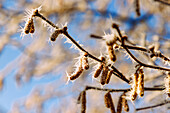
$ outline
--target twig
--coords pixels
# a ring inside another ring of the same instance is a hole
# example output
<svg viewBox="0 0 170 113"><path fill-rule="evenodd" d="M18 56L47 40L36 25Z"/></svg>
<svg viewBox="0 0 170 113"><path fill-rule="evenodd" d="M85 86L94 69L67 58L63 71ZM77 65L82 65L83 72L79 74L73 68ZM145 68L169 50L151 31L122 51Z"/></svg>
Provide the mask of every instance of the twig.
<svg viewBox="0 0 170 113"><path fill-rule="evenodd" d="M153 1L161 3L165 5L170 5L170 3L168 3L164 1L160 0L155 0Z"/></svg>
<svg viewBox="0 0 170 113"><path fill-rule="evenodd" d="M135 110L138 111L144 110L157 107L170 103L170 101L165 101L165 102L155 105L146 107L138 108Z"/></svg>
<svg viewBox="0 0 170 113"><path fill-rule="evenodd" d="M86 86L85 90L87 91L88 90L93 90L104 91L117 92L126 92L131 90L129 89L113 89L101 88L90 86ZM166 88L159 88L155 87L157 88L153 87L144 87L144 90L147 91L162 91Z"/></svg>

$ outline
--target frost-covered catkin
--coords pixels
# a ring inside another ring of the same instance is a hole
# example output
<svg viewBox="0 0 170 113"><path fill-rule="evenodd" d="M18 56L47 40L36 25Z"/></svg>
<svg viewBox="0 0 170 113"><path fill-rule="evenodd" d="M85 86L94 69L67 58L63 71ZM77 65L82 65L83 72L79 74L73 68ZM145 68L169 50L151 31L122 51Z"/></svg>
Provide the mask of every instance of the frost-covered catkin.
<svg viewBox="0 0 170 113"><path fill-rule="evenodd" d="M106 79L106 83L107 85L110 81L113 71L114 70L110 70L107 75Z"/></svg>
<svg viewBox="0 0 170 113"><path fill-rule="evenodd" d="M144 96L144 74L143 69L140 69L139 71L138 84L138 90L137 91L139 96L142 97Z"/></svg>
<svg viewBox="0 0 170 113"><path fill-rule="evenodd" d="M71 80L75 80L76 79L81 75L83 71L82 62L82 57L80 60L79 66L76 71L76 72L71 75L69 79Z"/></svg>
<svg viewBox="0 0 170 113"><path fill-rule="evenodd" d="M170 96L170 71L165 79L164 78L165 84L165 91L168 95L169 98Z"/></svg>
<svg viewBox="0 0 170 113"><path fill-rule="evenodd" d="M132 101L136 100L137 96L137 92L138 80L138 75L139 77L138 73L135 73L133 77L133 81L132 88L130 92L130 97Z"/></svg>
<svg viewBox="0 0 170 113"><path fill-rule="evenodd" d="M89 64L87 56L88 56L88 53L85 53L82 60L83 69L84 69L88 70L89 68Z"/></svg>
<svg viewBox="0 0 170 113"><path fill-rule="evenodd" d="M122 98L122 105L124 109L124 111L128 112L129 110L129 106L126 98L124 97L126 96L125 93L123 93Z"/></svg>
<svg viewBox="0 0 170 113"><path fill-rule="evenodd" d="M99 76L103 68L104 64L103 62L98 64L100 65L99 66L95 72L93 77L96 78ZM100 59L103 61L105 61L105 58L103 57Z"/></svg>
<svg viewBox="0 0 170 113"><path fill-rule="evenodd" d="M106 80L108 72L109 71L108 66L104 66L103 69L103 70L101 77L100 82L103 86L106 82Z"/></svg>
<svg viewBox="0 0 170 113"><path fill-rule="evenodd" d="M52 34L50 38L51 41L55 41L59 34L61 34L60 30L55 30Z"/></svg>
<svg viewBox="0 0 170 113"><path fill-rule="evenodd" d="M81 94L81 113L85 113L86 111L86 91L83 91Z"/></svg>
<svg viewBox="0 0 170 113"><path fill-rule="evenodd" d="M24 30L25 34L34 33L35 29L34 28L33 18L29 18L25 25Z"/></svg>
<svg viewBox="0 0 170 113"><path fill-rule="evenodd" d="M111 111L111 113L115 113L115 109L114 105L110 92L106 93L104 97L105 105L108 109L109 107Z"/></svg>

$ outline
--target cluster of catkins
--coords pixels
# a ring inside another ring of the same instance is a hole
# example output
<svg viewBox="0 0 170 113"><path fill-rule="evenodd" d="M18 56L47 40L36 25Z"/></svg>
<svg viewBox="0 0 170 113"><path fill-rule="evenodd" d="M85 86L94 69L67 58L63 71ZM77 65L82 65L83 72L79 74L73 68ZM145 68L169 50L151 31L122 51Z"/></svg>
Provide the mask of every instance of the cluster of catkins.
<svg viewBox="0 0 170 113"><path fill-rule="evenodd" d="M38 11L38 9L34 9L36 10L31 11L33 12L29 11L27 12L30 13L28 17L26 19L26 23L24 29L24 33L27 34L31 33L31 34L35 32L34 24L33 19Z"/></svg>
<svg viewBox="0 0 170 113"><path fill-rule="evenodd" d="M69 80L75 80L76 79L83 73L84 69L87 70L89 69L89 65L87 55L88 57L88 53L84 53L84 55L79 59L80 61L79 60L79 65L74 73L70 76L69 75Z"/></svg>
<svg viewBox="0 0 170 113"><path fill-rule="evenodd" d="M127 100L125 98L126 94L125 96L125 91L120 97L118 102L117 109L117 113L121 113L122 112L122 108L124 108L124 111L128 112L129 110L129 108ZM111 94L109 93L111 92L107 92L104 97L105 105L108 109L109 107L111 111L111 113L116 113L115 110L114 104L112 98Z"/></svg>
<svg viewBox="0 0 170 113"><path fill-rule="evenodd" d="M138 94L141 98L142 97L144 96L144 73L142 68L140 68L133 76L133 80L132 87L130 93L130 100L134 101L135 100L136 100Z"/></svg>
<svg viewBox="0 0 170 113"><path fill-rule="evenodd" d="M100 81L101 85L104 85L109 83L111 76L113 72L113 70L110 70L108 65L106 65L106 62L104 61L106 61L104 57L101 57L101 61L103 61L99 63L98 67L95 72L93 77L95 78L100 77L98 76L102 73Z"/></svg>

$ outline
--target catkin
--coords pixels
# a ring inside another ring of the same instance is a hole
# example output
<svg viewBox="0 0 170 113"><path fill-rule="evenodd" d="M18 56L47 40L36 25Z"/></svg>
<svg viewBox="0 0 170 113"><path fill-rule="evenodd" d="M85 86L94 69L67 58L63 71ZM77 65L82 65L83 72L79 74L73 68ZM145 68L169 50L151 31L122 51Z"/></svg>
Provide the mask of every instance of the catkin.
<svg viewBox="0 0 170 113"><path fill-rule="evenodd" d="M104 66L103 69L103 70L101 77L100 82L103 86L106 82L106 80L108 72L109 71L108 66Z"/></svg>
<svg viewBox="0 0 170 113"><path fill-rule="evenodd" d="M103 68L103 63L101 63L98 68L95 72L94 74L94 78L97 78L100 74Z"/></svg>
<svg viewBox="0 0 170 113"><path fill-rule="evenodd" d="M82 73L83 72L82 61L82 57L80 60L79 66L77 71L70 76L70 80L74 80L78 78Z"/></svg>
<svg viewBox="0 0 170 113"><path fill-rule="evenodd" d="M55 30L52 34L50 38L51 41L55 41L59 34L61 34L60 30Z"/></svg>
<svg viewBox="0 0 170 113"><path fill-rule="evenodd" d="M115 52L113 48L113 45L107 45L108 49L108 53L111 61L115 62L116 61L116 57Z"/></svg>
<svg viewBox="0 0 170 113"><path fill-rule="evenodd" d="M33 19L32 20L32 25L31 23L30 31L28 32L33 33L35 32L35 31Z"/></svg>
<svg viewBox="0 0 170 113"><path fill-rule="evenodd" d="M140 97L144 96L144 74L143 69L140 69L139 71L138 84L138 94Z"/></svg>
<svg viewBox="0 0 170 113"><path fill-rule="evenodd" d="M108 108L110 108L110 100L109 102L110 96L110 92L106 93L104 96L105 106Z"/></svg>
<svg viewBox="0 0 170 113"><path fill-rule="evenodd" d="M111 113L115 113L115 109L114 105L110 92L106 93L104 97L105 105L108 109L109 107L111 111Z"/></svg>
<svg viewBox="0 0 170 113"><path fill-rule="evenodd" d="M87 69L89 69L89 65L87 55L89 54L85 53L83 57L82 63L83 67L83 69L89 70Z"/></svg>
<svg viewBox="0 0 170 113"><path fill-rule="evenodd" d="M131 95L130 96L132 101L136 100L137 96L137 92L138 80L138 75L139 77L138 73L135 73L133 77L133 83L131 91Z"/></svg>
<svg viewBox="0 0 170 113"><path fill-rule="evenodd" d="M104 57L101 57L102 63L99 64L99 66L95 72L93 77L96 78L99 76L103 68L104 65L103 61L104 63L105 59Z"/></svg>
<svg viewBox="0 0 170 113"><path fill-rule="evenodd" d="M117 113L121 113L122 111L122 96L120 96L118 102L117 109Z"/></svg>
<svg viewBox="0 0 170 113"><path fill-rule="evenodd" d="M81 113L85 113L86 111L86 91L83 91L81 95Z"/></svg>
<svg viewBox="0 0 170 113"><path fill-rule="evenodd" d="M124 111L128 112L129 110L129 106L127 102L127 99L125 99L125 95L126 97L125 93L123 93L122 98L122 105L124 109Z"/></svg>
<svg viewBox="0 0 170 113"><path fill-rule="evenodd" d="M110 81L113 71L114 70L110 70L107 75L106 82L107 85Z"/></svg>
<svg viewBox="0 0 170 113"><path fill-rule="evenodd" d="M33 18L29 18L29 19L26 23L24 29L25 34L33 33L34 31L34 27Z"/></svg>

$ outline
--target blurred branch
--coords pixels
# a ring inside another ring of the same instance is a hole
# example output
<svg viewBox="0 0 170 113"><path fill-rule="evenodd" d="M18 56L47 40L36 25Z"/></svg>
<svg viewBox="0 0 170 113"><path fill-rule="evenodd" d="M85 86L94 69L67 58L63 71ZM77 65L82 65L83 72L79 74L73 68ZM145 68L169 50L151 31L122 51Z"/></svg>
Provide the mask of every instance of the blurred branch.
<svg viewBox="0 0 170 113"><path fill-rule="evenodd" d="M149 109L162 106L166 104L170 103L170 101L165 101L165 102L155 105L146 107L138 108L135 110L138 111Z"/></svg>
<svg viewBox="0 0 170 113"><path fill-rule="evenodd" d="M163 0L153 0L156 2L162 3L162 4L170 6L170 3L166 2Z"/></svg>

